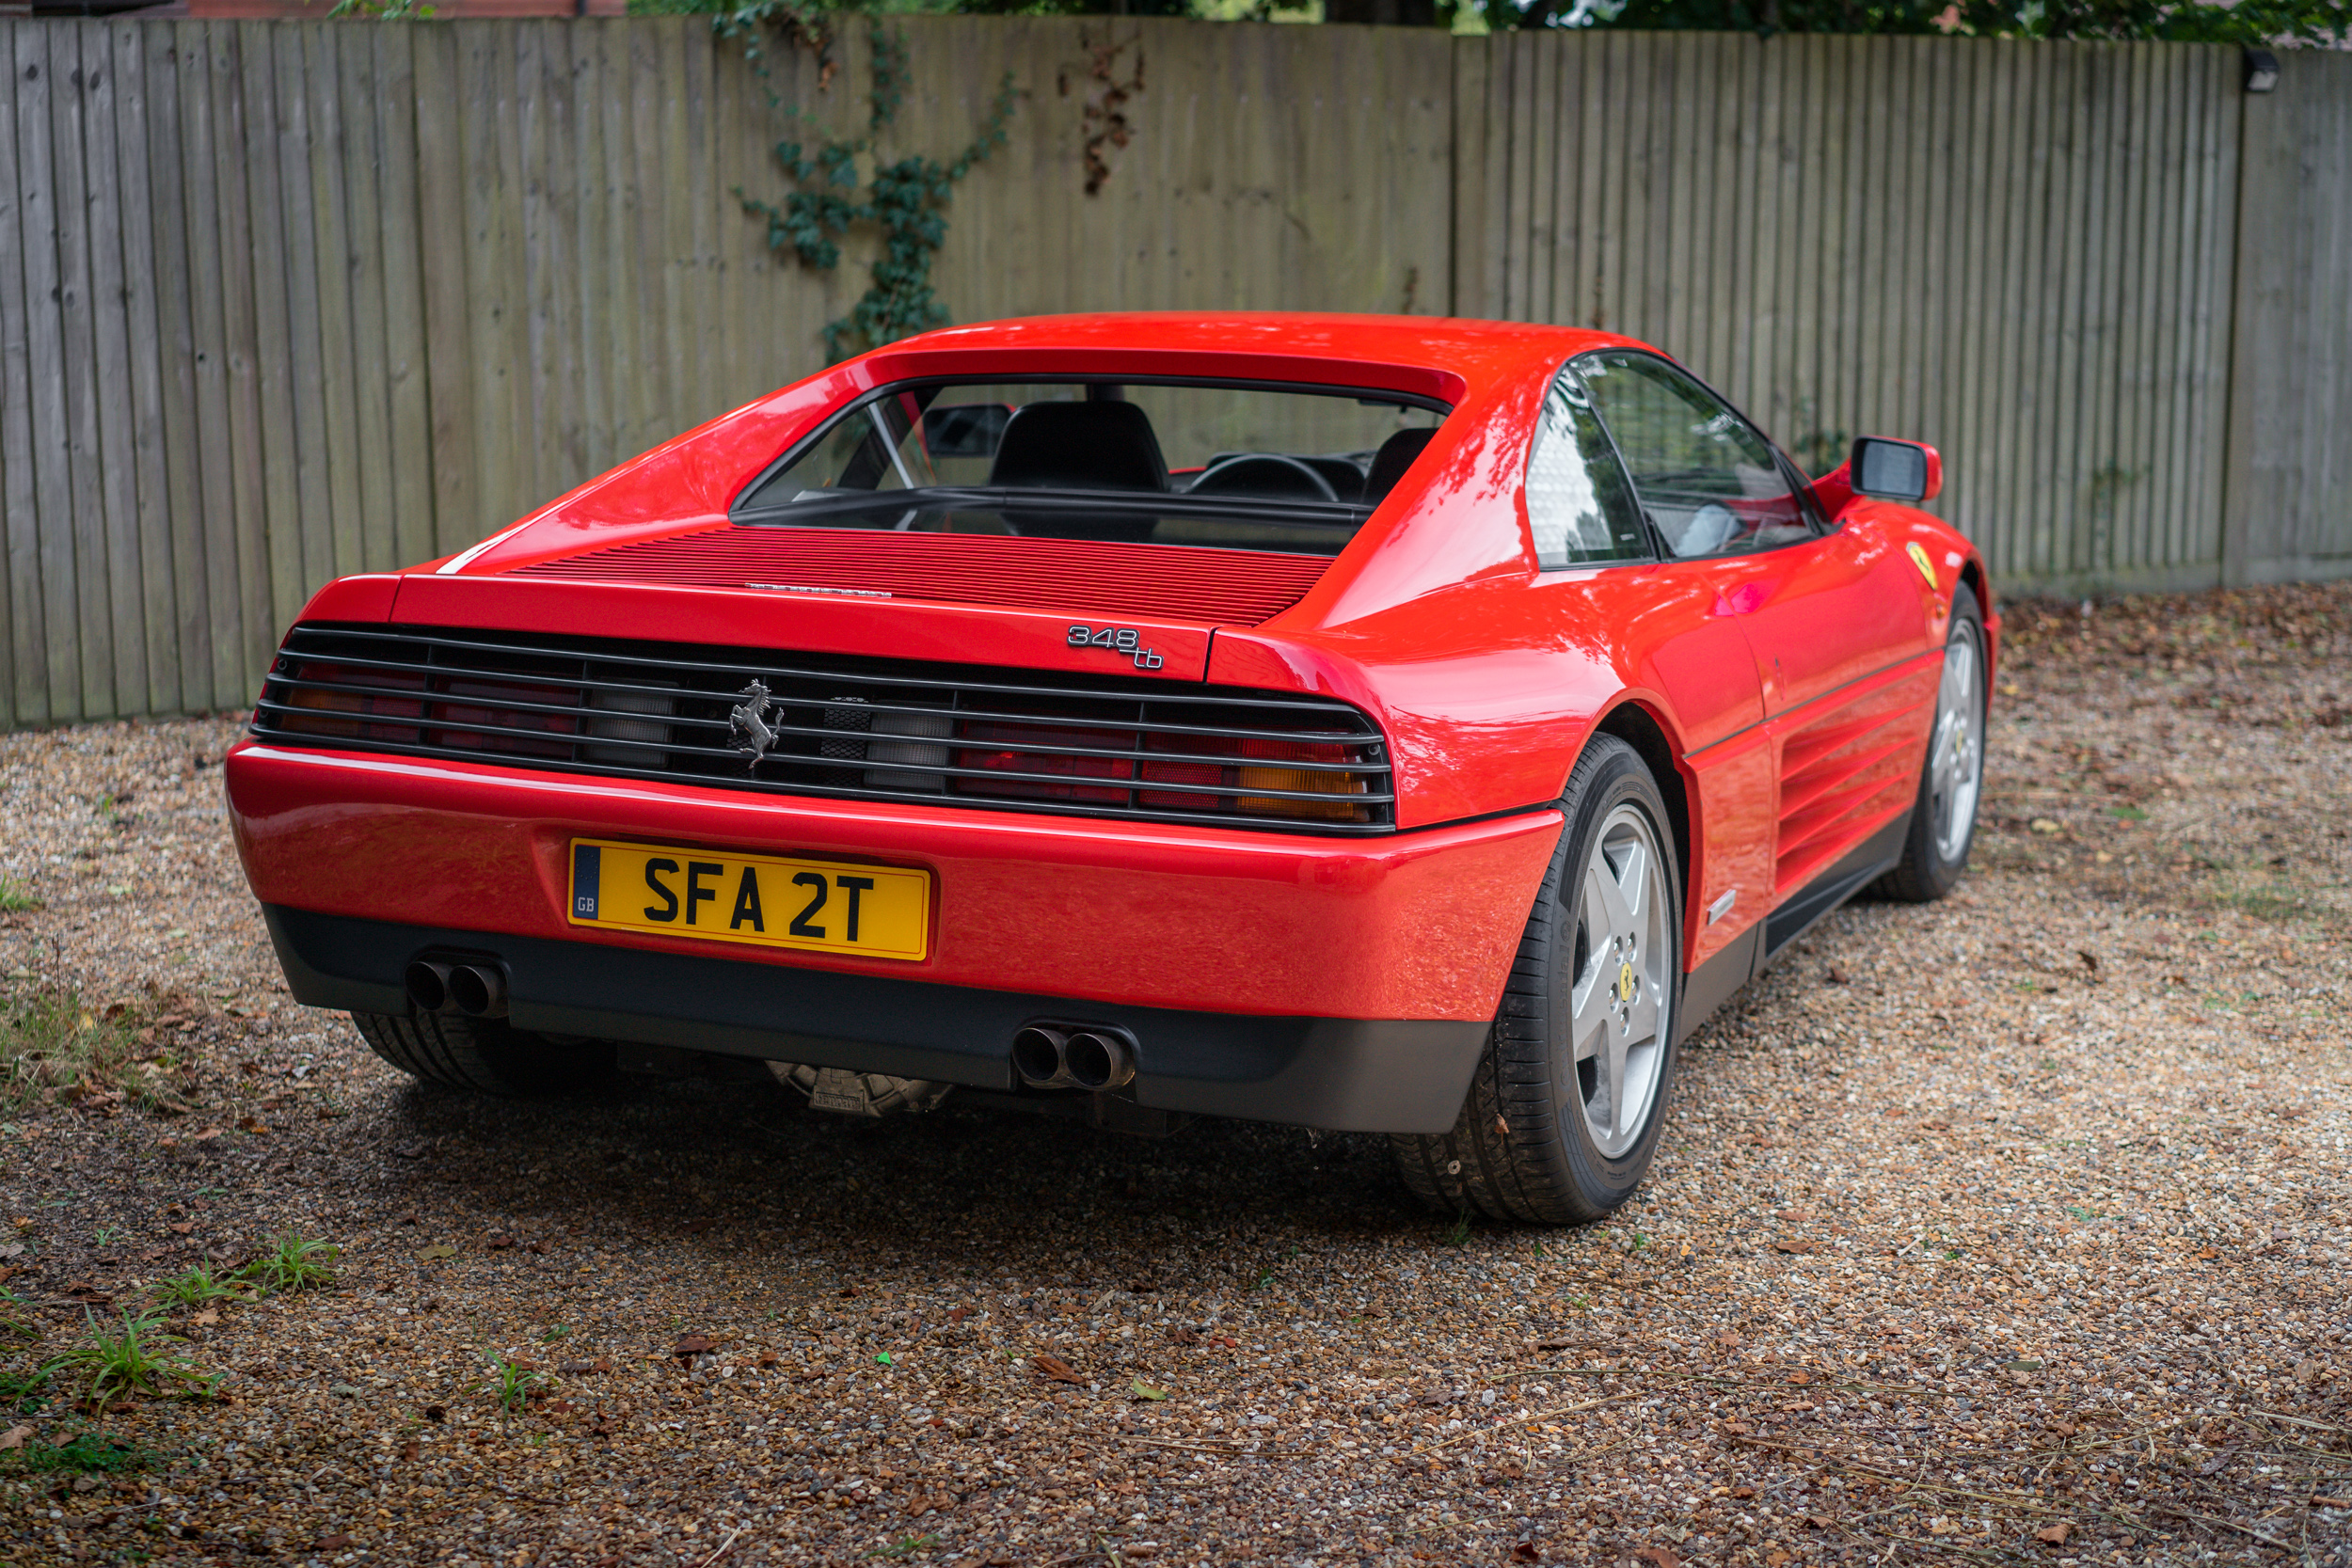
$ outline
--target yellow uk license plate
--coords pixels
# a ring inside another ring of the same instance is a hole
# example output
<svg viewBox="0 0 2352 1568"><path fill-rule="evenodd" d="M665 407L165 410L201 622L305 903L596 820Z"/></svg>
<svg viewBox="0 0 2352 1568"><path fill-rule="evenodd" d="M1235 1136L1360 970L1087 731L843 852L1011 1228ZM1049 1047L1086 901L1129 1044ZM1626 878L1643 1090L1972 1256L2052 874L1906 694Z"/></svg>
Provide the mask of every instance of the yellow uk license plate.
<svg viewBox="0 0 2352 1568"><path fill-rule="evenodd" d="M907 960L927 957L930 876L925 871L596 840L571 840L569 921L577 926Z"/></svg>

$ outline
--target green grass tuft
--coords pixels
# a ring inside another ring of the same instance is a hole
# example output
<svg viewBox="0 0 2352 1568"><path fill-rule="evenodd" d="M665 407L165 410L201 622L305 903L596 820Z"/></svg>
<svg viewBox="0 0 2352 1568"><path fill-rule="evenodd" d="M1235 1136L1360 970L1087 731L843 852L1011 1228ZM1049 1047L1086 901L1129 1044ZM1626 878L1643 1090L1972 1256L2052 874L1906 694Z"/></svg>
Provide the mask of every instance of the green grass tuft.
<svg viewBox="0 0 2352 1568"><path fill-rule="evenodd" d="M490 1357L490 1375L485 1386L501 1407L510 1413L521 1409L530 1398L544 1386L546 1380L541 1373L528 1370L507 1357L494 1355Z"/></svg>
<svg viewBox="0 0 2352 1568"><path fill-rule="evenodd" d="M0 875L0 913L24 912L42 908L42 901L34 895L26 886L11 878Z"/></svg>
<svg viewBox="0 0 2352 1568"><path fill-rule="evenodd" d="M189 1362L162 1348L184 1340L164 1329L160 1314L149 1313L135 1317L126 1310L116 1332L103 1329L86 1312L88 1338L50 1362L47 1369L64 1369L79 1373L86 1380L87 1395L102 1407L117 1397L142 1395L152 1397L210 1393L215 1378L202 1373Z"/></svg>
<svg viewBox="0 0 2352 1568"><path fill-rule="evenodd" d="M58 1444L35 1439L14 1453L14 1469L34 1473L116 1473L150 1468L165 1461L166 1454L94 1431L84 1429Z"/></svg>
<svg viewBox="0 0 2352 1568"><path fill-rule="evenodd" d="M326 1286L333 1280L332 1266L339 1258L341 1249L322 1239L307 1237L292 1230L274 1238L262 1254L239 1269L238 1277L267 1293L285 1293Z"/></svg>
<svg viewBox="0 0 2352 1568"><path fill-rule="evenodd" d="M199 1307L214 1301L225 1299L246 1301L253 1299L253 1291L237 1275L216 1275L209 1264L198 1264L180 1275L156 1282L151 1288L155 1295L167 1306Z"/></svg>

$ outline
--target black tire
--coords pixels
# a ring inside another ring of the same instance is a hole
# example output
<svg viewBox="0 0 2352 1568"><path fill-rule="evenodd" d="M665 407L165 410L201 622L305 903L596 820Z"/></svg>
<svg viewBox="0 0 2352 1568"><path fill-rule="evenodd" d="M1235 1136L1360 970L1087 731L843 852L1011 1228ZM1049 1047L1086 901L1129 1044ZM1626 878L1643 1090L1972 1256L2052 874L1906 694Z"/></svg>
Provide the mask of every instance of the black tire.
<svg viewBox="0 0 2352 1568"><path fill-rule="evenodd" d="M1572 773L1561 803L1567 820L1529 920L1489 1039L1454 1129L1439 1136L1396 1135L1391 1140L1406 1185L1425 1202L1454 1213L1474 1209L1491 1218L1546 1225L1585 1224L1607 1215L1631 1196L1649 1166L1670 1097L1676 1060L1672 1027L1679 996L1682 894L1670 816L1654 778L1633 748L1612 736L1593 738ZM1662 975L1634 978L1644 995L1657 990L1653 1085L1639 1127L1612 1133L1618 1151L1607 1152L1597 1139L1587 1111L1589 1083L1573 1054L1573 989L1588 958L1581 905L1586 867L1593 865L1605 831L1615 832L1636 817L1645 822L1660 880Z"/></svg>
<svg viewBox="0 0 2352 1568"><path fill-rule="evenodd" d="M445 1014L402 1016L353 1013L353 1021L371 1048L388 1063L420 1080L454 1088L507 1097L547 1096L597 1086L614 1073L613 1048L599 1040L556 1040L517 1029L500 1020L478 1020Z"/></svg>
<svg viewBox="0 0 2352 1568"><path fill-rule="evenodd" d="M1956 587L1946 648L1947 683L1939 688L1938 706L1900 863L1876 884L1881 895L1900 901L1928 902L1944 898L1960 880L1973 845L1976 809L1981 795L1983 752L1990 684L1982 615L1974 591L1965 582ZM1973 729L1963 732L1968 750L1966 764L1974 771L1966 798L1965 820L1956 843L1950 841L1942 819L1938 772L1940 746L1953 696L1948 676L1954 670L1955 647L1965 641L1974 674L1963 703L1975 707Z"/></svg>

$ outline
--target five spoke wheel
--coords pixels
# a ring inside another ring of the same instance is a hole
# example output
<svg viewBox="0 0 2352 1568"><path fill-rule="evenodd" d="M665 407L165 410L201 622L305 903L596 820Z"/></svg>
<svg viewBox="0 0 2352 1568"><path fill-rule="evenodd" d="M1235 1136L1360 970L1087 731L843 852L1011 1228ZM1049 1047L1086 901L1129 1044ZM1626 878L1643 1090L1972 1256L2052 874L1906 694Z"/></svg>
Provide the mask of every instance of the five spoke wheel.
<svg viewBox="0 0 2352 1568"><path fill-rule="evenodd" d="M1629 802L1614 807L1595 841L1581 879L1571 995L1571 1032L1577 1096L1593 1143L1606 1156L1620 1157L1642 1133L1657 1093L1671 1012L1672 980L1666 891L1655 834L1646 815Z"/></svg>

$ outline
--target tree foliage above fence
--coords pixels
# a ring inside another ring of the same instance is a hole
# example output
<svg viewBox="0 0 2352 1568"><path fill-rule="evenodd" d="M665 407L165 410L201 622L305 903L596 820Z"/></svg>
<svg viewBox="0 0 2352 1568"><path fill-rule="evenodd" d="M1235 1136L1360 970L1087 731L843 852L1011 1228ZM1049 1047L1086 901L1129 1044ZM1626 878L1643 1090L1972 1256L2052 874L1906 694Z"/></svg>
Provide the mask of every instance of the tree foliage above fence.
<svg viewBox="0 0 2352 1568"><path fill-rule="evenodd" d="M2259 44L2291 40L2331 44L2352 36L2352 5L2340 0L2236 0L2235 4L2169 3L2166 0L1601 0L1581 15L1541 0L1522 8L1510 0L1491 0L1488 19L1513 25L1585 24L1632 30L1695 30L1800 33L1944 35L2055 40L2148 40Z"/></svg>

